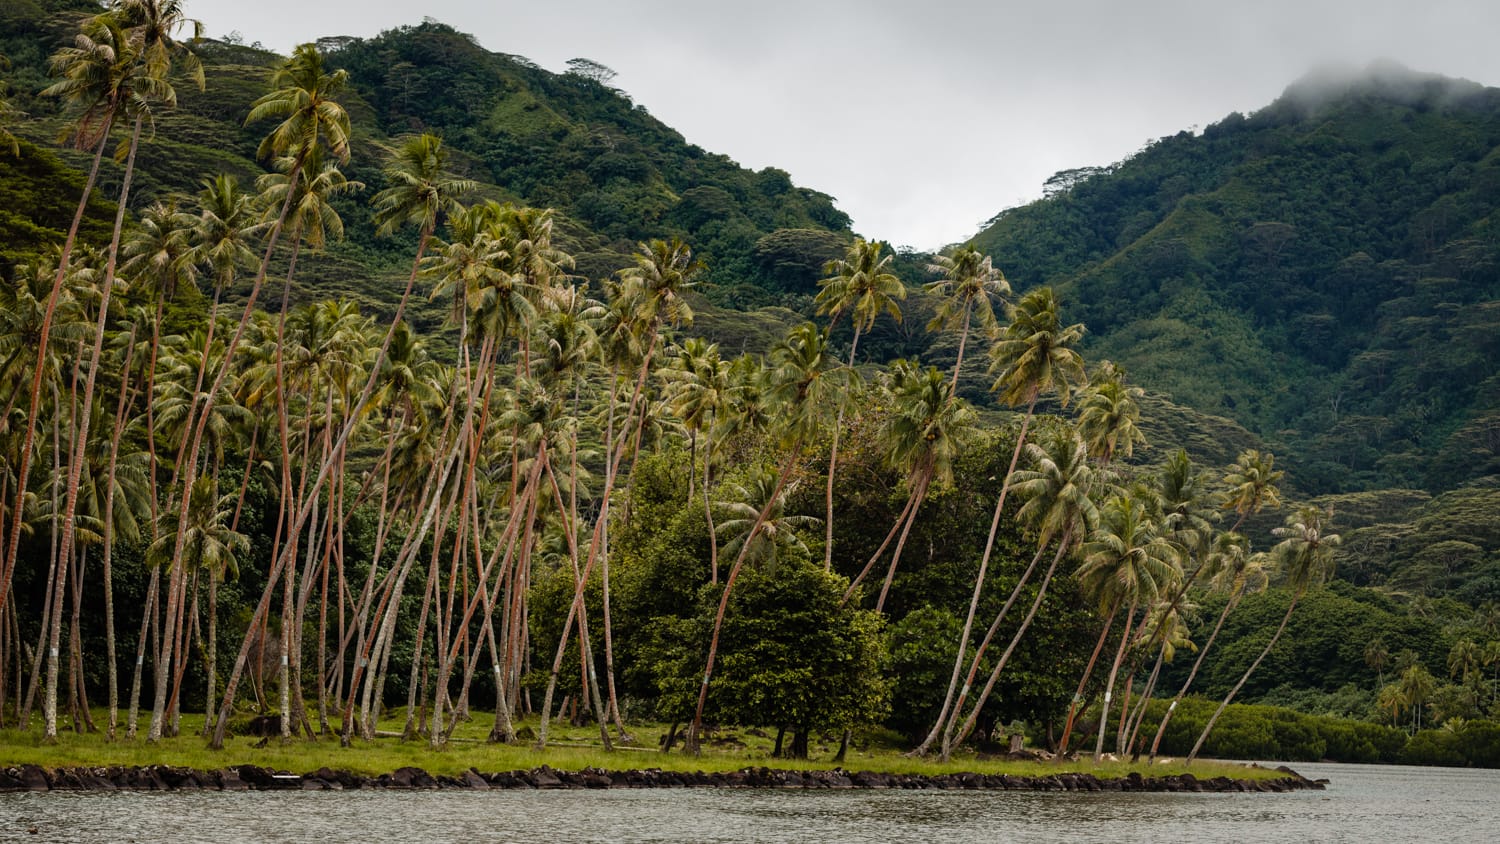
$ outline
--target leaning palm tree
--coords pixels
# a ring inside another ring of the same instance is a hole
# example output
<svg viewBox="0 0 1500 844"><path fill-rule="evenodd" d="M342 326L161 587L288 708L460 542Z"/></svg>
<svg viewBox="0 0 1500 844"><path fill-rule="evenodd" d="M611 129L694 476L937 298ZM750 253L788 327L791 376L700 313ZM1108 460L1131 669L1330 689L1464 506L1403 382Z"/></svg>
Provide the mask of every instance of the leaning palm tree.
<svg viewBox="0 0 1500 844"><path fill-rule="evenodd" d="M1235 511L1237 517L1229 532L1236 532L1248 517L1266 508L1275 509L1280 507L1279 489L1276 485L1284 475L1283 471L1274 468L1275 458L1272 453L1255 450L1246 450L1237 457L1235 464L1229 467L1221 483L1225 489L1223 509Z"/></svg>
<svg viewBox="0 0 1500 844"><path fill-rule="evenodd" d="M771 417L777 420L777 440L786 453L772 490L750 528L735 560L727 574L715 617L704 675L693 720L687 736L687 748L697 753L708 689L717 655L720 634L732 589L761 530L770 514L770 507L780 498L798 461L802 447L822 426L827 408L834 406L838 397L846 393L850 382L847 369L837 365L830 354L826 336L811 322L793 328L771 352L769 369L766 375L766 400L772 405Z"/></svg>
<svg viewBox="0 0 1500 844"><path fill-rule="evenodd" d="M964 687L943 730L943 759L949 759L953 747L962 742L974 728L980 713L999 678L1039 610L1058 565L1089 533L1098 521L1098 509L1092 498L1096 478L1083 441L1072 427L1061 426L1049 432L1040 445L1026 445L1032 469L1016 473L1015 483L1018 494L1026 501L1017 513L1018 520L1031 525L1038 538L1037 553L974 652ZM961 727L957 726L967 695L987 648L1047 548L1055 539L1056 550L1037 588L1037 595L973 704Z"/></svg>
<svg viewBox="0 0 1500 844"><path fill-rule="evenodd" d="M886 419L881 435L885 465L907 477L908 499L887 537L845 592L844 600L850 598L899 530L900 536L892 556L876 605L876 612L882 612L908 536L931 484L948 485L952 483L953 463L977 432L977 416L969 405L952 395L952 386L936 368L897 360L892 366L890 392L895 409Z"/></svg>
<svg viewBox="0 0 1500 844"><path fill-rule="evenodd" d="M1128 458L1133 455L1134 447L1146 441L1139 428L1140 416L1139 400L1144 394L1142 388L1125 386L1123 372L1111 362L1104 361L1079 400L1078 426L1091 454L1104 466L1108 466L1117 454Z"/></svg>
<svg viewBox="0 0 1500 844"><path fill-rule="evenodd" d="M747 565L773 570L783 554L794 551L807 552L807 547L796 531L814 527L821 521L815 517L790 514L785 511L787 500L795 490L796 484L789 484L774 495L777 474L773 471L757 471L745 484L728 484L723 490L727 497L715 503L725 517L716 525L725 553L738 554L743 545L750 544L744 558ZM759 519L760 525L752 540L750 534ZM762 511L766 513L764 519L759 518Z"/></svg>
<svg viewBox="0 0 1500 844"><path fill-rule="evenodd" d="M1219 591L1228 591L1226 602L1208 638L1199 649L1192 668L1161 719L1151 745L1147 764L1154 763L1161 740L1179 704L1190 688L1209 652L1215 643L1229 614L1235 609L1246 594L1264 589L1268 580L1267 569L1271 562L1270 555L1263 553L1250 553L1248 540L1240 533L1220 533L1213 539L1211 552L1200 570L1212 572L1212 586Z"/></svg>
<svg viewBox="0 0 1500 844"><path fill-rule="evenodd" d="M1118 670L1130 645L1135 613L1138 607L1151 605L1159 594L1181 576L1177 549L1159 533L1159 527L1149 516L1144 502L1130 494L1118 494L1110 499L1101 510L1100 524L1083 547L1084 558L1076 576L1086 589L1103 596L1111 618L1123 607L1125 611L1121 640L1106 682L1094 756L1096 763L1102 758L1105 728ZM1060 747L1066 748L1067 727Z"/></svg>
<svg viewBox="0 0 1500 844"><path fill-rule="evenodd" d="M1333 550L1341 543L1339 535L1326 532L1333 513L1315 506L1305 506L1287 518L1285 526L1274 531L1275 535L1283 539L1272 551L1292 591L1292 598L1281 622L1264 648L1221 703L1201 733L1187 759L1190 764L1196 758L1220 716L1279 639L1299 601L1309 589L1325 582L1332 573L1334 561Z"/></svg>
<svg viewBox="0 0 1500 844"><path fill-rule="evenodd" d="M1026 408L1013 453L997 500L955 660L943 706L931 730L913 753L921 756L928 751L956 710L951 710L988 567L1011 482L1024 447L1037 402L1044 395L1053 394L1064 407L1074 392L1086 382L1082 358L1073 348L1083 338L1084 328L1081 324L1062 325L1059 304L1051 288L1045 287L1028 292L1013 308L1010 321L990 350L991 372L997 376L992 388L1006 404ZM1015 589L1020 590L1030 573L1030 568Z"/></svg>
<svg viewBox="0 0 1500 844"><path fill-rule="evenodd" d="M720 419L728 407L730 386L729 374L730 364L720 358L718 344L711 344L700 338L690 338L683 344L675 366L663 372L669 383L669 400L673 411L688 428L690 436L690 464L695 464L699 434L705 434L701 488L705 517L710 539L710 582L717 585L719 551L711 504L711 469ZM694 481L690 470L689 479L689 499L693 494Z"/></svg>
<svg viewBox="0 0 1500 844"><path fill-rule="evenodd" d="M153 76L139 59L141 53L115 15L102 14L86 19L72 46L60 49L49 58L51 74L62 78L41 93L46 96L58 96L80 114L67 133L79 148L94 148L93 162L55 269L55 275L36 341L38 360L46 356L56 310L68 277L77 234L97 177L102 156L118 119L136 116L136 128L129 148L131 153L112 242L117 248L136 146L142 119L156 103L169 101L172 89L163 76ZM16 498L12 510L13 520L0 570L0 607L7 602L18 550L24 504L42 398L43 368L34 369L24 437L21 444ZM100 308L101 325L106 309ZM60 602L63 590L56 590Z"/></svg>
<svg viewBox="0 0 1500 844"><path fill-rule="evenodd" d="M145 119L157 108L170 108L176 105L176 93L168 79L175 59L186 50L173 39L176 32L186 21L173 1L164 8L153 0L133 0L120 6L116 13L94 17L92 28L114 46L114 59L128 62L127 67L88 60L71 63L67 69L76 71L50 90L75 98L96 96L100 79L115 79L125 84L112 95L122 98L116 107L133 119L114 225L101 285L93 347L81 401L82 408L92 408L109 315L109 309L137 151ZM81 413L68 476L62 538L58 548L58 560L70 560L74 549L78 493L92 413ZM60 634L60 612L54 611L52 643L49 649L49 679L45 698L46 740L56 739L56 642ZM54 610L60 609L67 565L59 565ZM197 71L194 79L202 88L202 73L194 58L188 65Z"/></svg>
<svg viewBox="0 0 1500 844"><path fill-rule="evenodd" d="M931 332L959 327L959 343L952 376L952 389L956 392L971 324L977 319L979 329L986 334L995 330L996 320L992 298L1003 302L1003 297L1010 295L1011 289L1002 271L992 265L992 258L981 254L972 242L955 249L950 255L938 255L927 269L932 272L942 273L943 278L924 285L924 290L944 297L927 328Z"/></svg>
<svg viewBox="0 0 1500 844"><path fill-rule="evenodd" d="M869 330L883 311L900 323L901 313L898 302L905 299L906 291L902 282L890 269L893 255L881 256L882 244L856 237L843 258L829 261L823 270L830 275L819 282L821 288L816 300L818 315L830 315L829 333L846 311L850 316L853 329L848 366L854 367L860 335ZM833 495L844 410L842 404L838 409L830 451L829 466L826 479L825 570L831 569L834 542Z"/></svg>

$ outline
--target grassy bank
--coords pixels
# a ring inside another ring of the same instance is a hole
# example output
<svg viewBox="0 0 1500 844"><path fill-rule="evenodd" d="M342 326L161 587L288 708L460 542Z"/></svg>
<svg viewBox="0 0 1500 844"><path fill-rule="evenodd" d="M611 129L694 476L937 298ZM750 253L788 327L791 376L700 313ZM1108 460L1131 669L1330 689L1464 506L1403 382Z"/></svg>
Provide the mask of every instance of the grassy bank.
<svg viewBox="0 0 1500 844"><path fill-rule="evenodd" d="M772 757L773 738L757 731L721 730L712 735L700 756L684 755L679 748L665 755L657 750L665 725L632 724L633 743L616 743L613 753L601 749L597 728L552 723L547 750L537 752L529 741L503 746L486 742L491 720L479 715L459 727L447 748L432 751L425 740L409 741L384 736L343 748L336 736L284 744L274 737L258 748L259 736L231 736L222 752L210 750L201 736L202 717L183 716L181 736L150 744L141 738L108 742L103 733L80 734L65 729L55 745L43 745L39 730L0 729L0 764L45 766L140 766L161 764L206 770L247 763L305 774L324 766L373 776L411 765L435 774L456 774L471 768L486 772L533 768L543 765L570 771L592 766L606 769L655 768L676 771L730 771L754 765L810 771L835 767L836 743L813 742L812 759L794 760ZM1122 777L1136 770L1146 776L1176 775L1188 770L1177 759L1152 766L1106 761L1096 766L1090 758L1064 763L1017 761L983 758L967 750L945 765L931 759L908 759L898 748L856 738L841 766L847 770L930 775L959 772L1032 776L1066 772L1087 772L1103 778ZM1200 760L1190 771L1201 778L1273 779L1283 775L1273 770ZM381 721L381 732L399 732L404 721ZM520 725L536 730L535 718ZM99 712L95 723L107 723Z"/></svg>

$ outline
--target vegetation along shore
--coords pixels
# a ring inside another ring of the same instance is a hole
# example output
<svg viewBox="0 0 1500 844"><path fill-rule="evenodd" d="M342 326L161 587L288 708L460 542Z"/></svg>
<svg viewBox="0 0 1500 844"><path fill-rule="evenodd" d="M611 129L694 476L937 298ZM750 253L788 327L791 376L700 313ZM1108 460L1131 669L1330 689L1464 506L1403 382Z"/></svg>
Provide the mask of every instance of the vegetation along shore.
<svg viewBox="0 0 1500 844"><path fill-rule="evenodd" d="M1500 766L1500 244L1492 223L1500 176L1500 90L1391 69L1317 99L1298 86L1264 110L1155 142L1120 164L1057 174L1044 199L997 215L970 241L927 255L856 235L829 196L692 146L614 86L609 68L581 58L554 74L433 21L368 38L326 37L282 55L203 33L180 0L32 0L0 15L0 378L0 766L0 788L368 786L716 785L1207 790L1307 788L1295 773L1210 764L1215 757Z"/></svg>

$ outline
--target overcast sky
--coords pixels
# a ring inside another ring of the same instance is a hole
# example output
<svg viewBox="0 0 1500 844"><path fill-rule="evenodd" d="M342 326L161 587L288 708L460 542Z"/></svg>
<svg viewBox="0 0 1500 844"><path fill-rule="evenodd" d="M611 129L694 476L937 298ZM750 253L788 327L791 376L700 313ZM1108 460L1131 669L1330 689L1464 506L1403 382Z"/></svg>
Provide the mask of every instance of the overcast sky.
<svg viewBox="0 0 1500 844"><path fill-rule="evenodd" d="M992 0L763 0L734 4L704 0L427 0L417 3L382 0L188 0L185 9L217 37L232 31L284 53L297 43L331 35L368 36L430 16L472 35L488 50L523 55L556 72L572 57L588 57L618 71L614 84L694 143L756 169L772 165L789 171L796 183L832 194L862 235L926 249L965 239L994 213L1040 196L1042 181L1061 169L1120 161L1152 139L1264 106L1301 74L1327 63L1364 65L1388 57L1416 69L1500 85L1500 4L1491 0L1237 0Z"/></svg>

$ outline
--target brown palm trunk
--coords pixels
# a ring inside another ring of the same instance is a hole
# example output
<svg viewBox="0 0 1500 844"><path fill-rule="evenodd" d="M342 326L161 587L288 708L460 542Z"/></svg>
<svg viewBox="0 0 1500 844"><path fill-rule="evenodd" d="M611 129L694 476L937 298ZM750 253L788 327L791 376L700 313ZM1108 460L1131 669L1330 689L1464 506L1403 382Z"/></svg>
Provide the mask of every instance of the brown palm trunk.
<svg viewBox="0 0 1500 844"><path fill-rule="evenodd" d="M1286 613L1272 637L1265 647L1220 704L1200 735L1185 763L1190 764L1195 760L1219 718L1252 674L1278 641L1302 595L1302 590L1295 593Z"/></svg>
<svg viewBox="0 0 1500 844"><path fill-rule="evenodd" d="M4 605L9 598L24 519L24 507L35 437L36 422L39 417L45 359L56 309L66 278L71 256L88 202L96 182L104 150L115 118L112 113L104 120L89 173L63 245L53 286L48 298L37 342L35 370L33 376L25 432L19 454L16 496L12 511L12 523L3 563L0 567L0 605Z"/></svg>
<svg viewBox="0 0 1500 844"><path fill-rule="evenodd" d="M1137 601L1133 598L1127 611L1120 644L1112 664L1110 673L1105 687L1093 761L1098 764L1102 756L1105 732L1115 683L1119 668L1129 648Z"/></svg>
<svg viewBox="0 0 1500 844"><path fill-rule="evenodd" d="M1237 589L1230 597L1221 613L1209 638L1197 655L1188 677L1173 699L1159 724L1151 745L1147 764L1154 764L1160 743L1168 725L1182 699L1189 689L1205 658L1215 641L1227 617L1238 602L1241 592Z"/></svg>
<svg viewBox="0 0 1500 844"><path fill-rule="evenodd" d="M1070 525L1062 531L1057 550L1039 585L1037 595L1028 613L992 671L984 688L976 699L968 717L956 735L952 735L951 728L960 710L955 709L954 717L950 722L950 731L945 733L942 758L946 762L950 758L952 747L964 741L975 726L980 712L1012 655L1027 631L1042 603L1055 570L1069 548Z"/></svg>
<svg viewBox="0 0 1500 844"><path fill-rule="evenodd" d="M834 525L833 510L833 497L839 444L845 408L841 401L838 411L832 438L828 473L826 482L825 559L825 571L830 571L832 562ZM855 318L853 338L850 351L849 366L853 370L860 334L859 320Z"/></svg>
<svg viewBox="0 0 1500 844"><path fill-rule="evenodd" d="M1039 393L1033 390L1007 472L996 504L964 626L959 638L955 661L942 708L932 728L919 746L910 753L916 756L925 755L941 734L945 725L962 707L962 703L954 704L954 695L957 690L968 641L971 634L1001 518L1010 487L1010 483L1023 449ZM977 657L964 685L966 691L972 683L977 666ZM1002 612L1002 618L1016 596L1014 592ZM999 619L992 628L998 626Z"/></svg>
<svg viewBox="0 0 1500 844"><path fill-rule="evenodd" d="M1071 702L1062 735L1057 746L1057 758L1059 762L1065 761L1068 745L1077 715L1083 702L1083 694L1116 616L1118 607L1116 605L1106 617L1105 624L1092 652Z"/></svg>

